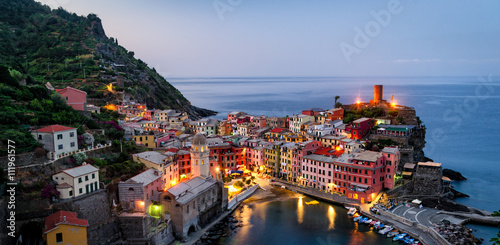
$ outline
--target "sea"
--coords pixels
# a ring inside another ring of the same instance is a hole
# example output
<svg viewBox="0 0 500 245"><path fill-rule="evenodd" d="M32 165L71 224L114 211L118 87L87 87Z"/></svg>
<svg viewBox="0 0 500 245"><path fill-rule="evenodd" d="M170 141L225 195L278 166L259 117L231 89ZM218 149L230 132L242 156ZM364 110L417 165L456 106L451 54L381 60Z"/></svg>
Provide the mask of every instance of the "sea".
<svg viewBox="0 0 500 245"><path fill-rule="evenodd" d="M500 211L500 78L486 74L473 77L249 77L227 78L222 77L204 78L167 78L193 105L219 112L212 118L223 119L232 111L242 111L252 115L281 116L300 114L302 110L312 108L333 108L335 96L340 96L338 101L344 104L351 104L358 100L366 102L373 98L373 85L383 85L383 98L389 100L393 97L397 104L413 107L427 129L425 155L446 168L461 172L468 180L451 183L457 190L471 197L457 199L458 202L488 211ZM229 240L224 244L306 244L292 241L284 243L269 238L283 233L309 241L313 244L357 244L358 239L371 237L369 244L386 244L386 240L372 240L374 236L363 228L342 224L347 218L335 207L334 230L341 229L332 233L331 229L322 228L313 230L304 228L330 222L330 217L321 213L328 213L329 204L323 203L306 215L302 224L290 222L299 212L298 206L289 201L267 203L256 207L260 212L250 211L249 225L255 232L245 238L239 235L233 236L234 241ZM475 235L486 240L496 236L499 228L470 224L466 226L476 231ZM317 240L318 236L327 239L329 235L344 237L337 242L328 243L327 240ZM282 239L286 239L288 235L281 235Z"/></svg>

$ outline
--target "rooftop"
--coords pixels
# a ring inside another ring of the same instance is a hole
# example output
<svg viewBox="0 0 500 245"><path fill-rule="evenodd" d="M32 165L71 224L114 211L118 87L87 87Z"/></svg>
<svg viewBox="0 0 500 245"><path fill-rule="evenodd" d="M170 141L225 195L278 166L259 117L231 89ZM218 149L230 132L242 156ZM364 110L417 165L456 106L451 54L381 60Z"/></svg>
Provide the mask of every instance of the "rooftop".
<svg viewBox="0 0 500 245"><path fill-rule="evenodd" d="M76 129L76 128L67 127L65 126L59 125L55 124L57 125L52 125L44 127L34 131L34 132L47 133L52 133L69 130Z"/></svg>
<svg viewBox="0 0 500 245"><path fill-rule="evenodd" d="M399 151L399 149L395 147L384 147L381 151L381 152L386 153L393 154L397 154Z"/></svg>
<svg viewBox="0 0 500 245"><path fill-rule="evenodd" d="M188 203L191 200L195 198L201 193L205 191L215 185L217 181L212 178L204 178L199 176L178 184L168 189L167 192L168 192L175 196L175 200L179 203L184 204Z"/></svg>
<svg viewBox="0 0 500 245"><path fill-rule="evenodd" d="M429 162L418 162L418 166L422 166L435 167L441 167L441 163Z"/></svg>
<svg viewBox="0 0 500 245"><path fill-rule="evenodd" d="M76 177L88 174L94 172L98 171L99 169L90 164L87 164L80 166L63 170L57 173L65 172L63 173L65 173L73 177Z"/></svg>
<svg viewBox="0 0 500 245"><path fill-rule="evenodd" d="M133 154L135 156L139 158L144 159L159 165L163 164L165 159L168 157L156 151L147 151L145 152Z"/></svg>
<svg viewBox="0 0 500 245"><path fill-rule="evenodd" d="M359 153L353 154L353 159L363 161L376 162L377 160L378 159L382 157L382 154L378 152L370 151L364 151Z"/></svg>
<svg viewBox="0 0 500 245"><path fill-rule="evenodd" d="M372 120L369 118L359 118L361 119L354 120L353 123L361 123L368 120Z"/></svg>
<svg viewBox="0 0 500 245"><path fill-rule="evenodd" d="M160 178L161 178L161 173L157 170L153 168L151 168L133 177L126 181L128 183L142 183L144 187L156 180Z"/></svg>
<svg viewBox="0 0 500 245"><path fill-rule="evenodd" d="M64 211L60 211L58 212L53 214L45 218L45 225L44 234L45 234L55 229L60 224L67 224L71 225L87 227L88 225L88 221L83 219L79 219L77 218L77 214L74 212Z"/></svg>

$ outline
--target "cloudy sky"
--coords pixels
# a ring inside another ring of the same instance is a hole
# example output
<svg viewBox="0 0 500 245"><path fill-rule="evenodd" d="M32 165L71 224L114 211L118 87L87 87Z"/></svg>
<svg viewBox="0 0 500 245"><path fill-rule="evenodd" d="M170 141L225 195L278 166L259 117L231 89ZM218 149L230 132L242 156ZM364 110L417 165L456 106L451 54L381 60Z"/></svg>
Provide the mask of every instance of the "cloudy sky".
<svg viewBox="0 0 500 245"><path fill-rule="evenodd" d="M166 77L236 77L257 76L261 77L292 76L462 76L497 75L500 67L500 1L463 1L426 0L414 1L408 0L346 1L320 0L314 1L270 0L170 0L162 1L144 0L39 0L43 3L55 8L60 6L69 11L85 16L89 13L95 13L101 18L107 35L118 39L119 43Z"/></svg>

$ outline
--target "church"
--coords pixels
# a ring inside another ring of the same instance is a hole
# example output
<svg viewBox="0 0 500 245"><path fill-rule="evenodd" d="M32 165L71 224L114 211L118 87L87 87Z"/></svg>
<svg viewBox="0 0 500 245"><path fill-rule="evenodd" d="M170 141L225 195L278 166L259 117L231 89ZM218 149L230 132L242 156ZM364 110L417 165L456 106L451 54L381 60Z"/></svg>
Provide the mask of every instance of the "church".
<svg viewBox="0 0 500 245"><path fill-rule="evenodd" d="M192 177L168 189L163 193L161 198L162 206L166 216L170 216L175 237L184 241L191 233L200 230L218 217L221 213L227 209L228 201L228 190L224 186L222 181L212 178L209 171L209 151L206 138L202 133L197 133L192 140L190 152L191 158L191 167Z"/></svg>

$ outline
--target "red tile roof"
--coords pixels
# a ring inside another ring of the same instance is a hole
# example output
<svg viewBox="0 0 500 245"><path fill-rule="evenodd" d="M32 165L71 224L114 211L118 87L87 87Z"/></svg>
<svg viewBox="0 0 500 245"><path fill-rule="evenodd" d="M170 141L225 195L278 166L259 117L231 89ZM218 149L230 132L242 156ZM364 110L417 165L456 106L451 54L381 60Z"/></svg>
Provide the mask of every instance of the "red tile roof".
<svg viewBox="0 0 500 245"><path fill-rule="evenodd" d="M48 126L34 131L36 132L40 132L51 133L62 131L73 129L76 129L74 128L68 127L60 125L52 125Z"/></svg>
<svg viewBox="0 0 500 245"><path fill-rule="evenodd" d="M60 211L58 212L53 214L45 218L45 225L44 234L45 234L58 227L59 224L65 224L79 226L87 227L88 225L88 221L83 219L78 219L76 213L74 212L64 211Z"/></svg>
<svg viewBox="0 0 500 245"><path fill-rule="evenodd" d="M280 128L276 128L271 131L273 133L279 133L285 130L286 129Z"/></svg>
<svg viewBox="0 0 500 245"><path fill-rule="evenodd" d="M68 90L72 90L76 92L87 94L86 92L78 89L74 88L68 86L68 87L61 89L56 89L56 93L57 91L60 95L61 94L67 91Z"/></svg>

